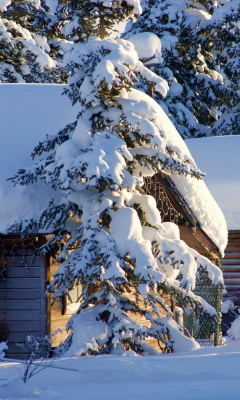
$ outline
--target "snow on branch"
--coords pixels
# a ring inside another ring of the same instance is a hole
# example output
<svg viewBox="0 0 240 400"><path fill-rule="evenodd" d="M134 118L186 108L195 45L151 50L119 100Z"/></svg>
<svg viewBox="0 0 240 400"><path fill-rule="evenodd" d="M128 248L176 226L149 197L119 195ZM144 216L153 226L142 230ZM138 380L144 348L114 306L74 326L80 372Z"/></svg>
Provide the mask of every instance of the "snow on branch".
<svg viewBox="0 0 240 400"><path fill-rule="evenodd" d="M172 319L171 302L177 299L181 307L187 306L214 317L214 310L193 293L197 280L202 268L214 285L222 284L221 274L213 264L188 247L180 238L178 228L174 225L164 225L154 199L140 191L144 176L151 176L156 173L181 175L183 180L188 176L193 180L201 179L202 173L197 167L182 139L160 106L151 97L134 87L138 73L142 73L148 82L159 84L163 90L164 84L153 72L149 72L140 62L132 44L124 40L100 40L96 38L84 43L77 43L68 56L73 71L69 81L68 94L73 104L79 105L79 111L74 124L62 131L58 139L54 136L38 146L37 151L44 158L36 161L29 169L21 170L15 178L16 183L25 184L40 179L61 193L56 203L51 203L36 220L43 230L51 225L54 237L50 238L44 249L50 248L53 243L63 243L63 248L59 256L60 266L48 288L48 293L54 293L53 298L60 300L64 294L71 298L71 290L77 284L83 285L78 312L68 323L68 328L73 330L63 347L68 353L76 355L119 352L128 347L142 355L148 346L144 340L151 337L162 343L166 351L173 349L179 339L180 329ZM134 315L141 317L143 323L136 322ZM31 220L27 232L35 225ZM193 345L193 340L181 339Z"/></svg>

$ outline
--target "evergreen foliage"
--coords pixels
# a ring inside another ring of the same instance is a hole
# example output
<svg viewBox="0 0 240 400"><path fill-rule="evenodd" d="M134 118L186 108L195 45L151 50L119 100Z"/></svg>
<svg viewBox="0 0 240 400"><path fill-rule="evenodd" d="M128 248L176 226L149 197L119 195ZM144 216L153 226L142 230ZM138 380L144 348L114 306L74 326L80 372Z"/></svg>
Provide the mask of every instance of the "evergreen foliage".
<svg viewBox="0 0 240 400"><path fill-rule="evenodd" d="M239 104L239 88L236 83L236 77L239 73L239 55L238 51L239 29L237 22L239 15L239 1L232 0L224 5L210 1L202 1L195 3L180 0L167 1L143 0L143 12L139 19L133 25L128 27L128 33L123 37L128 38L133 34L141 32L153 32L161 38L164 63L155 68L156 73L162 76L169 82L170 90L163 104L163 99L156 96L157 101L162 105L183 138L230 134L238 134ZM233 66L234 74L230 73L230 66Z"/></svg>
<svg viewBox="0 0 240 400"><path fill-rule="evenodd" d="M202 26L201 31L204 35L205 39L205 46L214 56L212 62L215 70L220 71L224 77L228 91L222 89L223 103L222 103L218 121L213 124L212 135L223 135L240 134L240 83L239 79L240 73L240 31L239 27L240 5L238 0L231 0L215 10L210 20L205 22Z"/></svg>
<svg viewBox="0 0 240 400"><path fill-rule="evenodd" d="M60 34L60 23L54 13L46 6L44 1L42 2L43 6L37 1L33 0L29 1L18 0L14 1L10 1L5 0L0 8L0 81L13 83L16 82L23 82L60 83L66 80L67 76L67 72L61 63L61 59L63 54L62 46L67 46Z"/></svg>
<svg viewBox="0 0 240 400"><path fill-rule="evenodd" d="M154 337L164 351L174 350L176 344L182 343L190 349L194 347L192 340L182 335L179 326L173 321L169 298L175 299L183 307L191 307L200 312L216 317L216 311L193 292L198 274L204 270L215 285L221 282L221 271L207 259L188 247L180 238L177 226L171 223L163 224L154 199L142 192L144 176L151 176L157 172L164 174L175 173L201 179L201 174L188 153L174 128L162 110L153 99L134 87L138 76L152 84L164 98L167 91L166 82L141 64L131 42L123 40L110 40L91 37L87 32L88 41L76 42L68 57L72 75L69 79L67 92L72 104L79 104L79 113L75 122L62 130L58 135L49 137L34 150L35 163L27 169L19 171L13 182L24 185L40 179L61 193L61 199L53 201L36 221L24 221L12 227L12 231L20 231L25 235L38 231L50 231L55 233L41 249L47 252L57 246L62 249L57 259L62 263L48 289L49 293L54 292L54 299L61 300L63 295L71 296L71 289L78 284L82 285L81 301L77 314L70 319L67 326L73 330L62 349L76 355L119 352L125 349L131 349L140 354L155 352L145 340ZM105 25L109 30L115 15L129 16L130 7L133 15L140 11L138 0L112 3L106 0L102 4L95 1L88 2L99 8L106 3L109 10ZM100 32L100 18L95 32ZM136 317L142 320L142 324L136 321Z"/></svg>
<svg viewBox="0 0 240 400"><path fill-rule="evenodd" d="M123 0L118 0L108 1L104 0L100 1L96 0L74 0L68 1L60 0L62 13L66 15L62 33L68 38L74 41L87 41L90 36L98 36L102 39L110 34L113 26L125 20L130 15L133 17L139 14L141 9L140 6L134 8L134 2L130 2ZM134 12L132 13L133 8Z"/></svg>
<svg viewBox="0 0 240 400"><path fill-rule="evenodd" d="M123 37L127 38L139 32L153 32L161 38L164 63L156 65L147 64L155 73L167 80L170 90L165 98L159 93L155 93L155 98L165 111L183 138L217 135L238 134L239 130L239 7L239 0L231 0L225 3L201 0L199 3L177 0L168 1L142 0L143 12L139 19L127 28L128 33ZM74 42L86 42L90 36L106 37L129 15L134 19L141 9L136 7L132 13L133 4L125 1L59 0L2 0L0 4L0 82L46 82L62 83L67 81L68 75L72 73L67 55Z"/></svg>

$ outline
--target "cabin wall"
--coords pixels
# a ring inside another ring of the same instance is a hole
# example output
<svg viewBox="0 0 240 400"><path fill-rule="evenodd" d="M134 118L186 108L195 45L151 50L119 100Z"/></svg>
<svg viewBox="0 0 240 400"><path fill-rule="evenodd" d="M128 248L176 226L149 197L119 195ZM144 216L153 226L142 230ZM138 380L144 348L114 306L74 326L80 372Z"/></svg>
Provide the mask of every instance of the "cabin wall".
<svg viewBox="0 0 240 400"><path fill-rule="evenodd" d="M145 193L154 196L158 208L163 222L172 222L178 225L180 233L180 237L187 245L212 261L217 266L221 267L221 259L219 251L217 247L201 228L197 220L194 216L183 198L176 187L170 179L166 177L162 177L159 173L153 176L145 179L143 189ZM200 340L205 339L211 336L211 340L217 346L221 341L221 303L222 291L220 285L214 286L208 283L202 282L201 279L198 279L195 292L207 301L211 300L210 302L216 309L218 314L217 323L214 333L212 335L212 322L207 318L192 314L192 316L185 318L183 323L185 328L194 335L195 339ZM202 340L200 345L205 345Z"/></svg>
<svg viewBox="0 0 240 400"><path fill-rule="evenodd" d="M223 273L225 284L227 291L226 297L232 298L235 304L239 306L240 304L240 230L236 231L229 231L228 242L223 261Z"/></svg>
<svg viewBox="0 0 240 400"><path fill-rule="evenodd" d="M43 337L47 332L46 316L47 315L45 291L46 283L46 262L45 258L37 254L37 243L36 238L25 240L13 236L11 237L0 237L0 341L7 341L8 347L6 353L6 357L19 359L24 358L24 352L17 344L24 344L27 335L33 335L36 337Z"/></svg>
<svg viewBox="0 0 240 400"><path fill-rule="evenodd" d="M60 343L65 341L65 340L69 334L66 330L66 325L69 319L74 313L74 309L76 309L72 303L65 297L63 300L62 304L58 301L53 302L52 299L53 295L50 295L48 299L48 330L49 334L53 335L52 338L52 347L57 347ZM49 282L53 281L54 274L57 270L59 266L59 263L55 262L53 258L50 258L48 274Z"/></svg>
<svg viewBox="0 0 240 400"><path fill-rule="evenodd" d="M53 258L43 258L36 252L40 244L36 242L37 238L22 241L19 237L0 237L0 340L7 340L9 347L7 355L13 358L19 358L21 352L15 343L23 343L27 335L31 334L40 337L46 334L52 334L61 329L53 338L53 347L57 346L67 338L66 324L76 309L77 305L64 299L64 310L59 302L52 303L52 296L45 297L46 285L51 282L55 273L58 269L58 265ZM179 225L181 238L189 245L205 256L210 257L218 266L219 256L216 247L197 225L195 220L188 212L184 203L176 201L175 193L168 183L156 176L145 180L145 191L155 197L163 221L175 222ZM225 279L240 285L240 273L238 276L240 256L235 251L240 242L240 236L233 236L234 243L229 248L229 255L227 250L224 262L224 267L228 274ZM142 324L146 321L137 321ZM47 240L43 237L40 241Z"/></svg>

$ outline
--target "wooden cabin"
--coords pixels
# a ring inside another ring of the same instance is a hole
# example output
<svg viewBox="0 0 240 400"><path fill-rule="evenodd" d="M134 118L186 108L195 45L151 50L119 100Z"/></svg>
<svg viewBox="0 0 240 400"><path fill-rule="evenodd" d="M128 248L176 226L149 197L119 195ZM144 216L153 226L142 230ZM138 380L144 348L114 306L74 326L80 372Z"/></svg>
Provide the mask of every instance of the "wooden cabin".
<svg viewBox="0 0 240 400"><path fill-rule="evenodd" d="M228 242L222 263L224 279L227 292L224 295L224 299L232 299L238 307L240 304L240 159L239 155L240 143L240 136L225 136L223 137L217 137L188 140L187 144L191 152L199 167L203 169L206 174L205 182L222 210L227 223L228 233Z"/></svg>
<svg viewBox="0 0 240 400"><path fill-rule="evenodd" d="M46 235L38 235L25 239L12 235L1 235L0 240L1 257L0 302L0 340L8 341L8 349L6 353L9 358L21 358L23 354L20 344L24 342L28 334L37 337L42 337L47 334L53 334L56 330L61 329L52 340L55 347L66 338L67 334L65 328L67 320L74 312L74 298L77 299L79 293L72 293L73 305L64 298L64 307L58 302L52 304L51 299L45 295L47 284L51 282L58 266L51 256L42 256L37 249L48 239ZM176 223L180 229L181 238L190 246L206 257L210 257L216 264L220 264L220 255L217 247L201 228L180 193L169 178L163 178L158 174L150 178L146 178L144 189L146 193L154 196L163 221ZM206 299L220 311L220 303L214 290L212 298ZM219 341L220 320L219 325L215 333L214 340L216 345Z"/></svg>
<svg viewBox="0 0 240 400"><path fill-rule="evenodd" d="M4 180L14 175L19 168L29 164L29 156L36 142L42 138L43 132L49 131L49 123L54 134L63 125L59 118L70 122L75 111L69 104L67 99L61 96L62 87L55 85L9 85L0 85L0 102L3 97L6 110L2 117L2 131L0 139L0 162L4 163L4 168L0 168L1 173L0 188L0 334L0 340L8 342L7 358L23 358L22 349L15 343L24 343L27 335L33 335L39 337L55 332L59 327L63 330L55 336L54 347L64 340L67 334L65 330L66 322L74 312L75 304L70 304L64 299L64 308L58 303L52 305L51 298L45 296L46 288L58 266L51 256L43 256L37 251L47 238L45 232L38 232L30 238L22 239L17 235L8 235L8 229L16 219L25 219L30 215L38 213L53 197L53 193L50 188L46 189L42 186L27 188L23 187L12 187L11 183ZM197 210L192 199L187 197L189 187L183 187L182 180L178 181L178 177L172 176L165 178L158 174L151 178L146 178L144 189L145 193L152 194L155 198L163 221L175 222L179 226L182 239L190 246L219 265L221 241L217 234L211 234L217 231L218 224L222 224L222 213L219 222L214 215L209 215L209 192L206 188L204 199L196 193L199 202L206 202L206 216L197 215ZM198 290L205 286L207 296L213 292L212 298L207 298L218 310L220 294L210 290L205 284L200 282ZM216 345L219 340L219 323L213 339ZM16 100L13 122L8 112L13 111L15 97ZM17 138L15 132L17 123L19 129ZM73 293L73 300L78 297L78 293ZM40 116L44 114L44 119L39 118L39 109L41 109ZM19 111L19 97L22 105ZM51 104L58 104L53 110ZM34 130L35 136L29 134ZM11 143L15 143L14 149Z"/></svg>
<svg viewBox="0 0 240 400"><path fill-rule="evenodd" d="M51 256L44 256L39 253L39 248L47 239L46 235L33 236L23 240L19 235L0 235L0 242L0 341L7 341L9 347L5 354L10 358L22 359L24 355L21 345L25 343L27 335L31 335L41 338L48 334L52 334L59 329L63 329L53 338L53 346L56 346L66 338L67 334L65 327L69 318L73 313L70 302L64 299L64 308L57 302L53 304L50 296L46 297L46 291L47 285L53 278L53 274L57 270L58 265ZM73 291L72 296L73 301L76 300L79 294Z"/></svg>
<svg viewBox="0 0 240 400"><path fill-rule="evenodd" d="M42 233L23 241L19 236L8 235L8 228L19 218L24 220L30 213L39 212L53 197L53 192L46 190L40 183L40 190L35 191L35 184L28 188L20 187L14 187L7 179L15 175L19 168L29 165L32 150L47 133L55 133L63 127L67 121L72 122L76 115L76 109L72 107L66 96L62 96L64 85L58 85L0 84L1 121L0 150L0 340L8 341L7 357L20 358L22 351L16 343L23 343L28 333L40 337L59 328L58 319L61 318L61 324L63 328L69 316L61 314L60 305L57 310L50 306L50 300L45 297L46 286L57 267L51 257L42 257L38 251L39 246L46 240L45 235Z"/></svg>
<svg viewBox="0 0 240 400"><path fill-rule="evenodd" d="M181 239L185 241L188 245L196 250L201 254L209 258L219 266L221 256L217 246L204 231L200 226L200 222L196 218L176 186L170 178L161 176L160 174L157 174L152 177L145 179L145 190L147 194L151 194L156 200L157 206L160 211L162 220L164 222L174 222L179 226Z"/></svg>
<svg viewBox="0 0 240 400"><path fill-rule="evenodd" d="M155 199L163 222L173 222L178 225L180 232L180 238L190 247L196 250L202 255L208 258L217 266L221 267L221 253L219 248L201 227L200 222L194 215L192 211L189 207L184 198L170 177L162 177L159 173L152 177L145 179L145 190L147 194L151 194ZM204 318L200 323L196 315L184 318L183 325L187 330L202 346L213 345L217 345L221 343L221 309L222 289L220 285L216 286L212 285L204 276L200 276L195 291L196 294L202 297L218 311L218 321L214 334L212 331L212 323L208 317ZM179 320L176 314L174 319Z"/></svg>

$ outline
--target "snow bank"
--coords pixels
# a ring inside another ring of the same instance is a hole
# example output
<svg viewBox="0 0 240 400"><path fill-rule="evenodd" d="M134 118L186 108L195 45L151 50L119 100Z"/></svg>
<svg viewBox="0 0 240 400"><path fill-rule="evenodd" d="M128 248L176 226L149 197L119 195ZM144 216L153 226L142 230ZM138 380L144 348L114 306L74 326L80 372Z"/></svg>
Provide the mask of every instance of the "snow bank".
<svg viewBox="0 0 240 400"><path fill-rule="evenodd" d="M0 362L5 356L5 351L6 349L7 351L8 347L6 343L7 342L0 342Z"/></svg>
<svg viewBox="0 0 240 400"><path fill-rule="evenodd" d="M7 230L16 219L23 219L37 215L42 208L46 207L49 202L57 194L49 187L40 183L29 185L25 187L19 186L13 187L13 184L6 179L14 176L19 169L31 165L31 152L38 142L44 139L46 134L54 134L66 125L66 122L71 122L75 119L76 111L66 96L61 96L63 91L64 85L38 84L0 84L0 104L1 116L0 141L0 232L5 234Z"/></svg>
<svg viewBox="0 0 240 400"><path fill-rule="evenodd" d="M229 328L227 332L230 339L236 340L240 340L240 315L239 317L235 319L232 323L231 327Z"/></svg>
<svg viewBox="0 0 240 400"><path fill-rule="evenodd" d="M240 230L240 177L239 173L240 169L240 159L239 155L240 143L240 136L226 136L220 137L216 137L193 139L186 140L186 143L199 167L203 169L206 174L205 180L206 184L219 205L227 221L227 228L230 230Z"/></svg>
<svg viewBox="0 0 240 400"><path fill-rule="evenodd" d="M224 301L223 300L221 307L221 311L223 314L227 314L230 309L234 309L234 304L232 300L228 299Z"/></svg>
<svg viewBox="0 0 240 400"><path fill-rule="evenodd" d="M1 399L18 400L34 400L38 399L51 400L55 399L68 400L75 400L79 399L90 400L154 400L158 399L171 400L187 399L196 400L202 399L207 400L215 400L238 399L240 388L239 372L240 352L240 345L238 341L226 346L200 349L190 353L164 354L157 357L149 356L143 357L133 356L130 351L121 356L75 357L55 360L50 367L43 369L25 384L21 382L20 373L24 372L24 366L19 362L4 361L0 363L0 374L1 378L0 385Z"/></svg>

